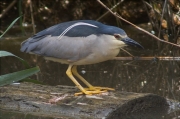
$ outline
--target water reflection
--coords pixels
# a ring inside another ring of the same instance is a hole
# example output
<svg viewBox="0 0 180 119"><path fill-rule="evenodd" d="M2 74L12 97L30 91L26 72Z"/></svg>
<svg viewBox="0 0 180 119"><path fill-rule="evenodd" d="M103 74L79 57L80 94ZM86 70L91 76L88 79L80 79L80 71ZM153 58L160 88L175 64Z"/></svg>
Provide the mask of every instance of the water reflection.
<svg viewBox="0 0 180 119"><path fill-rule="evenodd" d="M141 93L139 92L148 93L152 93L160 95L167 98L178 100L180 101L180 73L179 75L180 69L180 63L175 61L157 61L153 60L151 61L108 61L97 64L83 66L79 66L78 69L79 73L93 85L98 86L105 86L115 88L122 91L127 91ZM66 76L67 65L53 62L44 60L42 57L23 53L20 52L20 43L26 39L22 38L24 39L6 40L0 42L1 46L1 50L5 50L11 52L16 55L24 59L29 62L31 66L39 66L41 70L37 75L32 76L33 79L37 79L45 84L52 85L69 85L74 86L73 82ZM150 37L143 34L139 32L140 35L133 34L133 31L131 37L138 40L145 48L145 50L134 48L125 48L134 55L143 56L153 56L157 50L154 50L156 46L154 44L153 40L148 40ZM1 62L1 75L4 74L24 69L24 67L21 62L17 59L13 57L0 58ZM129 56L125 53L121 51L120 56ZM175 116L180 113L178 112L174 113L171 113L170 116Z"/></svg>

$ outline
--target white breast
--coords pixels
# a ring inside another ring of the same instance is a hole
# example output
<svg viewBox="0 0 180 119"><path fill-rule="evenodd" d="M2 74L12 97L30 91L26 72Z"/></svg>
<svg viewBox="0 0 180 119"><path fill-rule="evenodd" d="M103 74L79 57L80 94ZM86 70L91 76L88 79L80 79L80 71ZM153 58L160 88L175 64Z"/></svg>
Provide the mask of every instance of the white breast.
<svg viewBox="0 0 180 119"><path fill-rule="evenodd" d="M117 56L119 52L121 47L125 46L125 43L121 41L116 39L115 37L108 35L103 35L99 36L99 39L97 39L96 44L95 43L93 47L92 45L92 53L90 55L83 59L73 63L74 65L78 65L91 64L97 63L109 60Z"/></svg>
<svg viewBox="0 0 180 119"><path fill-rule="evenodd" d="M67 59L63 59L51 57L44 57L48 60L49 60L62 63L76 65L82 65L93 64L109 60L117 56L119 52L121 47L125 46L125 43L121 41L116 39L114 36L108 35L102 35L98 36L94 35L90 35L92 36L89 36L85 39L81 38L72 40L75 42L76 40L76 43L74 43L74 46L70 46L76 48L75 46L83 45L86 47L83 49L76 53L78 54L72 54L75 56L79 54L77 53L82 53L82 50L88 50L88 52L90 52L86 57L82 57L82 59L76 61L72 61ZM65 53L64 55L66 55Z"/></svg>

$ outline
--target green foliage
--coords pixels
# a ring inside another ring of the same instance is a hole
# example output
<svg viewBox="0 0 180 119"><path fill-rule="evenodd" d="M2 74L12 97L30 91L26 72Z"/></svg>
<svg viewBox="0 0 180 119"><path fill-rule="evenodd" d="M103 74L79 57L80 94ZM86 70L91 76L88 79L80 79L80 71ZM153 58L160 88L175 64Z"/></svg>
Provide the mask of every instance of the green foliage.
<svg viewBox="0 0 180 119"><path fill-rule="evenodd" d="M32 68L16 72L3 75L0 76L0 86L2 86L13 83L14 82L20 81L21 80L38 72L40 71L39 68L40 67L35 67L33 68Z"/></svg>
<svg viewBox="0 0 180 119"><path fill-rule="evenodd" d="M39 67L33 67L35 68L31 68L24 70L16 72L3 75L0 76L0 86L7 85L7 84L11 84L11 83L19 81L36 73L40 71ZM5 51L0 51L0 57L13 56L17 58L27 67L27 66L29 67L28 63L21 58L9 52ZM14 24L21 16L17 18L10 24L10 25L6 30L0 37L1 39L2 37Z"/></svg>
<svg viewBox="0 0 180 119"><path fill-rule="evenodd" d="M29 67L28 63L26 61L19 57L9 52L5 51L0 51L0 57L13 56L17 58L27 67Z"/></svg>
<svg viewBox="0 0 180 119"><path fill-rule="evenodd" d="M23 17L21 16L17 18L16 18L9 26L6 30L0 37L1 39L3 35L15 24L18 19L19 21L19 18Z"/></svg>

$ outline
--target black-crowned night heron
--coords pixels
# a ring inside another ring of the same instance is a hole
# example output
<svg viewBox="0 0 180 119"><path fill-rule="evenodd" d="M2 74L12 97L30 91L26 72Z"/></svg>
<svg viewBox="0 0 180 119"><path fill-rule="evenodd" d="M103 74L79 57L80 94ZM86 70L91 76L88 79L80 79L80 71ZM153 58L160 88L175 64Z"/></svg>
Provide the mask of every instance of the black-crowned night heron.
<svg viewBox="0 0 180 119"><path fill-rule="evenodd" d="M68 76L82 92L78 93L75 93L75 95L82 94L96 94L104 92L108 90L115 90L107 87L95 87L86 81L83 77L78 74L77 69L77 65L84 65L93 64L109 60L117 56L119 52L121 47L128 45L132 45L143 48L140 44L133 40L128 37L124 30L117 27L106 25L96 21L90 20L78 20L76 21L71 21L58 24L44 30L36 34L25 41L21 45L21 51L23 52L36 54L45 57L45 59L53 61L62 63L69 64L69 66L66 72ZM74 77L75 76L80 79L88 88L83 88L80 84Z"/></svg>

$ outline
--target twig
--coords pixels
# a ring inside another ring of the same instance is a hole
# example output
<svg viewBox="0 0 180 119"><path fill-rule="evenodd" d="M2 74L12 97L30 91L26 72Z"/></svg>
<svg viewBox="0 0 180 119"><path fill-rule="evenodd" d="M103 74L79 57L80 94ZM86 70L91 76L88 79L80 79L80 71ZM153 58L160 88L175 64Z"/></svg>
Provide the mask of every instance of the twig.
<svg viewBox="0 0 180 119"><path fill-rule="evenodd" d="M161 56L159 57L116 57L112 59L115 60L157 60L170 61L180 61L180 57L165 57Z"/></svg>
<svg viewBox="0 0 180 119"><path fill-rule="evenodd" d="M119 48L128 54L132 57L134 57L132 54L122 48Z"/></svg>
<svg viewBox="0 0 180 119"><path fill-rule="evenodd" d="M158 37L160 37L161 29L163 19L166 7L167 1L168 0L165 0L165 2L163 8L162 14L160 22L159 30Z"/></svg>
<svg viewBox="0 0 180 119"><path fill-rule="evenodd" d="M123 0L120 1L115 5L111 8L111 10L115 9L118 5L121 5L119 4L123 2ZM97 19L96 20L98 21L110 12L108 11L102 15Z"/></svg>
<svg viewBox="0 0 180 119"><path fill-rule="evenodd" d="M32 2L33 1L29 0L30 7L31 17L33 30L33 34L37 33L36 32L35 26L33 13Z"/></svg>
<svg viewBox="0 0 180 119"><path fill-rule="evenodd" d="M8 7L4 10L3 10L1 15L0 13L0 18L2 18L13 6L17 1L18 0L13 0L15 1L12 1Z"/></svg>
<svg viewBox="0 0 180 119"><path fill-rule="evenodd" d="M116 17L117 17L122 20L128 23L136 28L141 31L142 31L147 34L159 41L169 44L173 45L174 46L180 47L180 45L175 44L161 39L156 36L141 28L126 20L116 13L115 13L112 11L105 5L99 0L96 0L104 7L111 13Z"/></svg>

